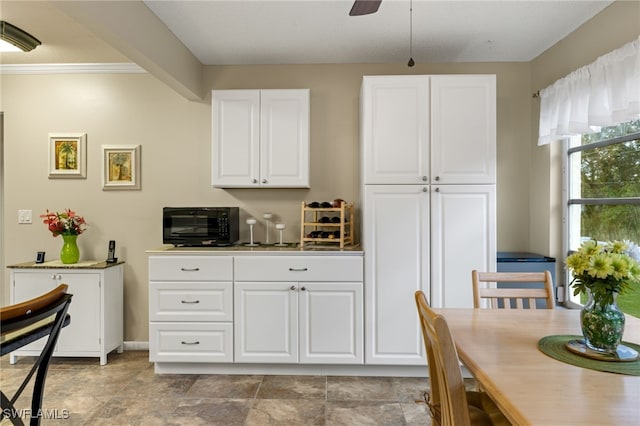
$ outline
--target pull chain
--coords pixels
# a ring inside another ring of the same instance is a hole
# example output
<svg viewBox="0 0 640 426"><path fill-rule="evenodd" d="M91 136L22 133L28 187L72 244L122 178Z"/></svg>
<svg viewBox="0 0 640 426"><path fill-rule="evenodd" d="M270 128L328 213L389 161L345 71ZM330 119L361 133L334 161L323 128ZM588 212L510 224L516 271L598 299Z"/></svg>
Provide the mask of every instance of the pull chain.
<svg viewBox="0 0 640 426"><path fill-rule="evenodd" d="M407 65L412 68L415 64L412 55L413 33L412 26L412 10L413 12L412 4L412 0L410 0L410 41L409 46L410 54L410 58Z"/></svg>

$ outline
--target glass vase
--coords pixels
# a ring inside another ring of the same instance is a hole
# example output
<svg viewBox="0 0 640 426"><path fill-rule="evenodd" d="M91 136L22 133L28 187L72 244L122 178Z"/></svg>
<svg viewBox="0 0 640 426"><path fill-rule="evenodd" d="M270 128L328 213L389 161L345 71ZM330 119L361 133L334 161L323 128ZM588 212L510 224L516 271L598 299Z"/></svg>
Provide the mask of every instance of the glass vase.
<svg viewBox="0 0 640 426"><path fill-rule="evenodd" d="M597 303L593 296L589 291L587 302L583 308L580 315L582 331L586 346L592 350L603 353L615 353L622 339L625 323L625 318L624 314L618 307L616 302L617 292L613 296L613 303Z"/></svg>
<svg viewBox="0 0 640 426"><path fill-rule="evenodd" d="M62 235L63 240L63 244L62 248L60 252L60 259L63 264L73 264L77 263L80 257L80 253L77 244L77 239L78 235L66 235Z"/></svg>

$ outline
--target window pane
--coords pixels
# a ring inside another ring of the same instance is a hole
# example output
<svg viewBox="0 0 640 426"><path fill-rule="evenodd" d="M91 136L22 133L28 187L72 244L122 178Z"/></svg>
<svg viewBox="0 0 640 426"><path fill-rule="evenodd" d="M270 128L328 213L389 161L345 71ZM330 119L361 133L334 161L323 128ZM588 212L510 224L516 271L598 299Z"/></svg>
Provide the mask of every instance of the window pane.
<svg viewBox="0 0 640 426"><path fill-rule="evenodd" d="M616 126L604 127L597 132L583 135L581 143L584 145L591 143L610 139L634 133L640 132L640 120L636 120L629 122L620 124Z"/></svg>
<svg viewBox="0 0 640 426"><path fill-rule="evenodd" d="M599 241L628 240L640 243L640 139L636 137L640 130L640 119L631 122L600 129L597 133L587 134L571 139L568 150L575 151L568 154L568 178L565 183L569 201L565 225L568 231L568 250L576 250L584 239L595 239ZM618 297L618 304L625 313L640 317L640 287ZM582 305L585 301L583 297L573 296L573 291L569 290L569 299ZM570 148L579 146L583 148L578 150ZM587 146L593 143L603 146ZM628 142L624 139L637 138ZM623 197L624 201L615 201Z"/></svg>
<svg viewBox="0 0 640 426"><path fill-rule="evenodd" d="M581 241L592 239L599 241L624 240L630 240L636 242L640 242L640 205L572 205L569 210L573 212L579 211L580 219L580 241L572 240L578 243L572 244L571 250L577 249ZM575 217L575 212L570 216Z"/></svg>
<svg viewBox="0 0 640 426"><path fill-rule="evenodd" d="M605 198L640 197L640 139L631 141L583 151L581 157L581 195L572 194L572 197L585 198Z"/></svg>

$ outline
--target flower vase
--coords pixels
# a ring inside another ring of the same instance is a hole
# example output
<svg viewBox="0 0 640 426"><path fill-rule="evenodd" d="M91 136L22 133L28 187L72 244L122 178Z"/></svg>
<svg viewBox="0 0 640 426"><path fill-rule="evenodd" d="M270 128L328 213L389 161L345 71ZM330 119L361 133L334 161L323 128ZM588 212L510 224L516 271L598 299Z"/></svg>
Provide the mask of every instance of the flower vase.
<svg viewBox="0 0 640 426"><path fill-rule="evenodd" d="M582 332L584 337L586 346L590 349L602 353L615 353L622 339L624 330L625 320L624 314L618 307L616 301L617 293L613 294L613 303L596 302L591 292L589 292L587 302L583 308L580 315Z"/></svg>
<svg viewBox="0 0 640 426"><path fill-rule="evenodd" d="M63 264L73 264L77 263L80 257L79 249L77 245L77 239L78 235L67 235L61 234L64 242L60 254L60 259Z"/></svg>

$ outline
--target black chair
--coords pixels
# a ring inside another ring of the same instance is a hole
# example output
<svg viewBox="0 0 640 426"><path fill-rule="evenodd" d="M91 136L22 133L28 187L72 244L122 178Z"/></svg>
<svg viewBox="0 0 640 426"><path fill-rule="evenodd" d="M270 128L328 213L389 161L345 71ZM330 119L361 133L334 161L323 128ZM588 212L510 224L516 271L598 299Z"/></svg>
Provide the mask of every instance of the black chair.
<svg viewBox="0 0 640 426"><path fill-rule="evenodd" d="M25 425L21 417L23 412L13 406L35 373L36 375L31 402L30 425L39 425L42 417L42 404L45 381L50 360L61 330L70 323L70 317L67 312L72 298L71 294L66 293L68 285L62 284L53 290L39 297L21 303L0 308L0 356L3 356L39 339L49 336L40 355L11 399L7 397L4 390L0 391L0 405L2 409L0 416L0 421L6 417L15 425Z"/></svg>

